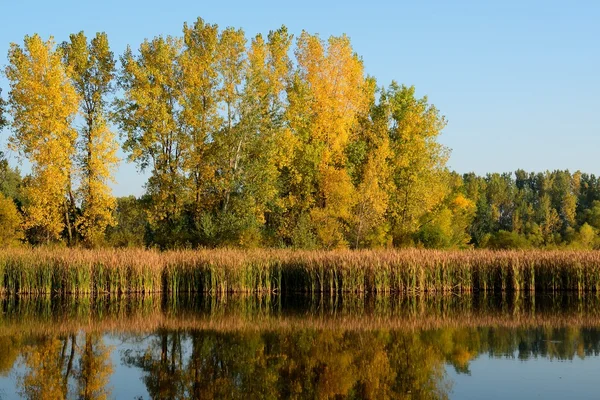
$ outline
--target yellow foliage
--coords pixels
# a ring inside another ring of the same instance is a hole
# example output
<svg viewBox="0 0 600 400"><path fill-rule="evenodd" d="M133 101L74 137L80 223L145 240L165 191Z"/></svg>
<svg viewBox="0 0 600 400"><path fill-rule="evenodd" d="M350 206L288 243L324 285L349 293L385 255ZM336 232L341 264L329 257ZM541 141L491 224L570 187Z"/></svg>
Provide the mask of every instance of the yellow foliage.
<svg viewBox="0 0 600 400"><path fill-rule="evenodd" d="M17 245L24 237L22 229L22 217L16 207L12 199L6 197L0 193L0 247L9 247Z"/></svg>
<svg viewBox="0 0 600 400"><path fill-rule="evenodd" d="M25 37L23 48L13 42L9 51L9 65L6 69L6 74L10 84L10 101L14 135L10 139L10 146L26 157L32 164L31 178L25 190L25 194L29 201L24 207L26 228L41 228L45 233L47 239L58 239L65 225L66 196L70 186L70 177L77 133L71 124L78 110L79 97L68 77L68 72L62 64L60 50L55 50L52 38L45 42L37 35Z"/></svg>
<svg viewBox="0 0 600 400"><path fill-rule="evenodd" d="M105 97L111 89L111 82L114 78L115 62L105 33L97 33L89 44L84 32L71 35L70 42L64 45L65 63L69 68L69 74L80 98L80 112L85 122L80 131L79 153L77 157L80 182L78 193L83 212L77 218L76 225L86 244L90 246L98 244L103 238L106 227L114 225L113 212L117 204L107 183L114 180L113 176L118 162L116 154L118 146L114 133L110 131L106 122Z"/></svg>
<svg viewBox="0 0 600 400"><path fill-rule="evenodd" d="M39 345L28 349L29 351L24 351L24 363L28 368L28 372L19 383L22 389L21 395L29 399L36 399L61 400L67 398L67 387L64 383L62 372L62 366L57 357L60 353L62 342L55 338L49 338Z"/></svg>
<svg viewBox="0 0 600 400"><path fill-rule="evenodd" d="M112 348L105 345L101 336L99 333L85 333L85 343L80 349L80 367L76 374L78 385L78 391L81 399L98 400L109 399L111 392L108 386L110 377L113 372L113 368L110 356Z"/></svg>
<svg viewBox="0 0 600 400"><path fill-rule="evenodd" d="M363 89L365 84L363 63L353 51L348 37L344 35L340 37L330 37L326 44L317 35L313 35L303 32L298 41L298 47L296 53L300 70L300 75L307 85L309 96L308 100L309 114L305 116L311 120L310 133L311 140L323 142L326 146L323 156L323 164L344 162L344 150L350 135L350 130L356 122L357 115L368 106L368 99Z"/></svg>

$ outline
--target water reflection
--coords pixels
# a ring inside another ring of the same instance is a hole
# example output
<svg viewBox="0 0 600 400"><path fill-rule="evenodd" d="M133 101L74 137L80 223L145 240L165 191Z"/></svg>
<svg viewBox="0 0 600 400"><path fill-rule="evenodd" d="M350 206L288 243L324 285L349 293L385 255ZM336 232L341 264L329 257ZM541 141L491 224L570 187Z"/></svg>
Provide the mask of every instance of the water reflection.
<svg viewBox="0 0 600 400"><path fill-rule="evenodd" d="M79 299L80 305L41 300L4 303L5 314L0 332L0 398L97 399L126 397L125 390L142 398L169 399L255 398L260 399L294 398L299 399L367 398L434 399L452 397L452 383L446 369L467 375L475 358L485 357L521 360L567 360L599 357L600 350L600 329L587 323L594 320L592 299L552 299L548 305L543 299L523 299L516 313L514 299L506 301L509 305L487 300L483 309L481 299L467 298L446 307L431 299L385 306L367 303L349 305L333 307L338 316L331 317L330 299L289 304L283 299L265 306L265 299L246 298L204 303L158 305L161 314L170 314L163 326L150 323L127 329L118 320L129 323L157 315L153 305L140 308L104 299L101 306L94 300ZM459 321L431 326L422 328L410 322L403 328L400 322L435 314L434 309ZM547 316L557 323L536 325L512 323L489 325L484 321L509 321L508 314L521 321L531 310L535 303L535 315ZM219 328L178 327L174 322L193 317L201 327L212 317L224 324ZM364 317L369 330L343 325L347 321L357 324ZM309 323L320 312L327 314L326 324ZM372 321L397 319L392 330ZM236 317L250 322L240 325L228 325ZM557 301L565 311L562 316L554 307ZM474 316L479 316L479 325L473 323ZM109 316L106 310L112 308L116 312ZM281 319L295 323L277 324ZM359 313L350 320L353 310ZM407 311L406 304L416 308Z"/></svg>
<svg viewBox="0 0 600 400"><path fill-rule="evenodd" d="M105 399L110 396L109 379L113 371L113 366L110 360L111 348L105 345L102 336L97 333L82 333L65 336L44 335L39 337L15 336L8 338L11 342L10 351L1 353L2 373L6 374L17 362L24 367L17 375L17 389L15 394L30 399L63 399L67 397L83 399Z"/></svg>

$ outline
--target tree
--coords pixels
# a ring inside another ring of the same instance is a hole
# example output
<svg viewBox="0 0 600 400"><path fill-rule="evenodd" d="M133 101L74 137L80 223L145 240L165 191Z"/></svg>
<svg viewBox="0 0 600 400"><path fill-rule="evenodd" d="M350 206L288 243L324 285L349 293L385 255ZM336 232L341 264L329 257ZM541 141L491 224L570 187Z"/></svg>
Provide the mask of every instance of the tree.
<svg viewBox="0 0 600 400"><path fill-rule="evenodd" d="M78 109L79 97L68 76L68 70L62 65L62 51L56 50L52 38L45 42L37 35L24 37L24 47L12 43L9 52L9 64L6 69L6 75L10 84L9 102L13 133L9 140L9 145L30 161L33 168L25 189L28 201L24 206L26 228L40 230L42 240L58 239L66 226L70 238L72 238L71 213L74 208L71 187L72 160L75 152L75 142L78 134L71 125Z"/></svg>
<svg viewBox="0 0 600 400"><path fill-rule="evenodd" d="M5 117L5 111L6 103L4 99L3 99L1 95L2 94L2 90L0 87L0 130L2 130L7 124L8 126L8 122Z"/></svg>
<svg viewBox="0 0 600 400"><path fill-rule="evenodd" d="M375 102L376 81L372 78L368 78L366 88L370 102L370 109L368 114L359 116L359 127L353 135L353 139L349 144L346 150L348 158L348 170L356 190L356 203L353 210L354 217L352 234L354 247L380 247L390 244L390 227L386 217L389 206L389 198L391 179L390 160L392 155L388 132L388 122L384 110Z"/></svg>
<svg viewBox="0 0 600 400"><path fill-rule="evenodd" d="M277 30L268 33L266 40L259 34L252 40L248 55L248 60L241 106L241 127L244 131L244 154L240 159L239 174L241 193L238 210L240 217L247 222L240 233L247 238L251 238L270 221L268 228L273 228L280 211L279 192L279 179L281 170L289 164L289 132L286 128L284 117L286 105L285 91L292 67L289 51L292 41L292 36L283 25Z"/></svg>
<svg viewBox="0 0 600 400"><path fill-rule="evenodd" d="M0 192L0 247L11 247L19 244L24 237L22 227L22 217L12 199L6 197Z"/></svg>
<svg viewBox="0 0 600 400"><path fill-rule="evenodd" d="M145 236L148 228L145 199L138 199L134 196L120 197L116 199L117 206L114 211L116 224L107 228L107 241L111 246L118 247L143 247L145 244Z"/></svg>
<svg viewBox="0 0 600 400"><path fill-rule="evenodd" d="M595 232L594 228L587 223L584 223L580 228L578 234L577 240L583 248L590 249L594 247L597 237L596 230Z"/></svg>
<svg viewBox="0 0 600 400"><path fill-rule="evenodd" d="M386 108L390 128L389 132L392 154L391 167L392 171L393 187L390 194L390 208L389 212L395 244L402 245L410 243L414 234L420 227L422 216L439 206L448 193L445 177L447 173L445 165L448 158L448 150L436 140L447 123L434 106L429 104L427 98L416 98L414 87L401 86L393 82L381 98L382 105Z"/></svg>
<svg viewBox="0 0 600 400"><path fill-rule="evenodd" d="M150 41L144 40L136 57L129 47L121 58L122 70L118 82L123 91L123 98L116 100L115 120L124 133L125 139L123 147L129 154L129 160L135 162L141 170L150 169L151 175L146 185L146 189L151 201L148 211L149 220L156 232L156 238L164 244L177 242L182 233L181 224L182 211L187 200L184 170L186 157L189 150L189 137L181 107L182 92L181 83L182 75L179 61L182 45L181 40L173 37L156 37Z"/></svg>
<svg viewBox="0 0 600 400"><path fill-rule="evenodd" d="M116 154L118 146L115 136L107 126L106 96L111 92L115 69L115 61L105 33L97 33L89 44L84 32L70 35L70 41L63 44L65 63L68 67L75 88L81 100L79 109L85 122L80 132L79 153L77 159L81 179L78 191L82 209L81 215L77 219L77 227L87 246L97 245L104 237L106 227L115 224L112 214L116 204L108 183L114 180L113 176L118 162Z"/></svg>
<svg viewBox="0 0 600 400"><path fill-rule="evenodd" d="M241 160L247 132L243 129L240 123L241 115L240 111L242 98L240 94L240 86L243 81L247 66L247 60L245 56L245 47L246 41L243 31L227 28L219 36L219 50L221 54L218 60L218 69L221 79L220 98L223 104L225 117L224 124L218 131L214 132L214 152L211 161L216 173L215 188L220 195L219 203L222 211L227 214L231 196L240 186L239 173Z"/></svg>
<svg viewBox="0 0 600 400"><path fill-rule="evenodd" d="M0 193L6 197L11 199L19 206L23 204L22 185L22 179L20 171L18 168L13 168L9 165L8 161L2 152L0 152Z"/></svg>
<svg viewBox="0 0 600 400"><path fill-rule="evenodd" d="M440 207L433 212L427 214L422 217L422 223L418 235L419 242L429 248L467 248L471 240L469 233L469 229L473 221L476 209L475 204L465 196L463 182L460 176L456 172L448 175L448 186L451 190L449 194Z"/></svg>
<svg viewBox="0 0 600 400"><path fill-rule="evenodd" d="M296 53L298 68L288 95L290 102L287 115L291 129L298 138L298 144L289 179L296 187L291 188L288 202L300 208L298 215L309 212L316 234L322 246L329 248L347 246L346 236L353 216L352 211L355 201L355 191L348 172L346 150L353 129L357 124L358 115L367 112L369 105L362 61L353 51L348 36L330 37L326 43L317 36L303 32L298 40Z"/></svg>
<svg viewBox="0 0 600 400"><path fill-rule="evenodd" d="M214 178L214 173L208 161L210 145L213 136L221 127L223 120L219 107L221 78L218 69L218 62L220 55L218 26L206 23L199 17L193 26L184 25L184 49L179 61L182 74L182 118L189 133L189 152L184 162L184 168L187 175L186 179L191 192L193 217L198 225L202 211L212 206L216 200L210 190L210 183Z"/></svg>

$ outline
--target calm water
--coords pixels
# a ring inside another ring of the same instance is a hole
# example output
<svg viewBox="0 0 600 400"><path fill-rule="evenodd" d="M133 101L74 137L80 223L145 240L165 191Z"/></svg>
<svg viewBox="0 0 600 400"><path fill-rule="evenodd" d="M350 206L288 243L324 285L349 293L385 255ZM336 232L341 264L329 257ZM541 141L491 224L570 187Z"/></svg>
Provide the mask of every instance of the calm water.
<svg viewBox="0 0 600 400"><path fill-rule="evenodd" d="M241 297L186 299L170 302L147 298L50 299L46 298L4 299L0 324L0 399L30 398L117 399L232 398L258 399L265 398L386 398L529 399L598 398L600 385L600 309L598 299L568 296L487 298L450 296L417 298L321 298Z"/></svg>

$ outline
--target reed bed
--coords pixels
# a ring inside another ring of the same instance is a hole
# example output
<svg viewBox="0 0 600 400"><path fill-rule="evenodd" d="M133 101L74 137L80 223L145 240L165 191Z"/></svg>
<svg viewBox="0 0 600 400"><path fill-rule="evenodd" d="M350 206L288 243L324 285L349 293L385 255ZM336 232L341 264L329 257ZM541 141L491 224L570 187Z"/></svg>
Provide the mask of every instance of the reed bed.
<svg viewBox="0 0 600 400"><path fill-rule="evenodd" d="M403 250L327 251L249 250L220 249L214 250L188 250L161 252L150 250L117 250L45 249L4 249L0 254L0 292L11 294L77 294L81 295L137 293L162 293L169 296L185 293L296 293L411 293L530 292L600 292L600 251L488 251L446 251L411 249Z"/></svg>

